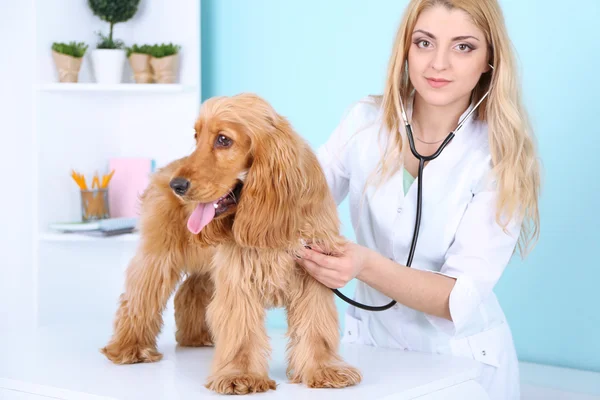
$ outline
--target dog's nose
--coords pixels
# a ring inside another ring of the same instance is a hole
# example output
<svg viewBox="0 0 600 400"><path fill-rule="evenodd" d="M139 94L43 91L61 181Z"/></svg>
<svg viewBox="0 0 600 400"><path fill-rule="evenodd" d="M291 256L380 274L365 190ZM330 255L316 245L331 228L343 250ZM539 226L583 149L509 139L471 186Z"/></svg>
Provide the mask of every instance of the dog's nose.
<svg viewBox="0 0 600 400"><path fill-rule="evenodd" d="M175 178L173 178L170 182L170 186L174 191L176 194L180 195L184 195L187 191L189 189L190 183L187 179L179 177Z"/></svg>

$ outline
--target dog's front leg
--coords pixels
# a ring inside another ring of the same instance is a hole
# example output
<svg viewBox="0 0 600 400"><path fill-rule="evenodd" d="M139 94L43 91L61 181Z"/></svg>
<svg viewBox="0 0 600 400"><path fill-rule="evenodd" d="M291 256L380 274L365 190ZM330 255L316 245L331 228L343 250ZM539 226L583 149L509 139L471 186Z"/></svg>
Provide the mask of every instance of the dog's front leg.
<svg viewBox="0 0 600 400"><path fill-rule="evenodd" d="M333 292L310 276L298 266L287 306L288 324L288 369L287 373L292 383L305 383L308 387L319 388L339 388L354 385L363 380L359 370L343 361L338 353L339 336L337 311L335 305Z"/></svg>
<svg viewBox="0 0 600 400"><path fill-rule="evenodd" d="M210 330L215 340L215 352L211 373L205 386L209 389L222 394L245 394L259 392L265 392L271 389L276 389L276 382L268 377L268 358L270 351L269 339L264 325L265 321L265 310L255 289L247 282L240 282L243 274L239 273L245 267L242 260L232 262L230 257L227 261L219 261L218 265L224 269L215 274L215 291L214 296L207 309L207 318Z"/></svg>
<svg viewBox="0 0 600 400"><path fill-rule="evenodd" d="M117 364L128 364L142 362L152 362L160 360L163 356L156 350L156 339L162 327L162 314L167 302L180 278L180 271L172 264L173 258L166 255L153 254L145 251L139 250L130 263L126 275L125 292L120 296L119 305L114 323L114 332L109 344L100 350L106 357Z"/></svg>

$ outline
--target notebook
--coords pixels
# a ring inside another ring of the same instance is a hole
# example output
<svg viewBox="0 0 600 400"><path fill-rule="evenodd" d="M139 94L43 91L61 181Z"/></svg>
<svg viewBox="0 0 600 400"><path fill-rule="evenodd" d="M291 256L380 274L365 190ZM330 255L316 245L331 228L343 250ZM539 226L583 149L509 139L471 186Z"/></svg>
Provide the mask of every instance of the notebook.
<svg viewBox="0 0 600 400"><path fill-rule="evenodd" d="M109 161L109 170L115 171L109 186L108 195L110 218L133 218L139 216L140 208L139 198L149 184L150 175L154 172L155 166L154 160L147 158L124 158L111 158Z"/></svg>
<svg viewBox="0 0 600 400"><path fill-rule="evenodd" d="M79 233L93 235L110 236L127 233L131 233L136 230L138 219L136 218L110 218L96 221L84 222L63 222L51 223L49 226L50 229L66 233Z"/></svg>

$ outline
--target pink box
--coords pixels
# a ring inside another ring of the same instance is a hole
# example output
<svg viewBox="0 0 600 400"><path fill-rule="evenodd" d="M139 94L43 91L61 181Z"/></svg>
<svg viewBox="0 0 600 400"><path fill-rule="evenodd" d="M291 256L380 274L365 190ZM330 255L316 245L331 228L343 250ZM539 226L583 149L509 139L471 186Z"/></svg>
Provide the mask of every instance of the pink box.
<svg viewBox="0 0 600 400"><path fill-rule="evenodd" d="M150 176L154 169L155 164L153 160L148 158L113 158L109 160L109 171L115 170L114 174L108 186L108 196L110 217L138 217L140 209L139 197L146 188L149 183Z"/></svg>

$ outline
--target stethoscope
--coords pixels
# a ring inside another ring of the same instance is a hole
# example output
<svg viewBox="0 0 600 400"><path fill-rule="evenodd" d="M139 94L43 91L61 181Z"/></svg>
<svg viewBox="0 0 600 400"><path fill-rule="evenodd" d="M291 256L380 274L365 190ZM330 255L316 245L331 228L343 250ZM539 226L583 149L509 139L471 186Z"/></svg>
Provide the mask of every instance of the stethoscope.
<svg viewBox="0 0 600 400"><path fill-rule="evenodd" d="M418 238L422 211L422 190L423 170L426 162L436 159L450 142L458 131L462 128L465 122L479 106L484 99L488 96L490 89L488 90L471 110L459 122L456 128L450 132L438 148L436 152L428 156L421 155L416 149L413 136L412 127L408 120L401 97L400 98L401 114L405 127L409 141L411 152L419 161L419 165L417 183L417 208L413 236L406 264L407 267L411 267ZM359 303L347 297L337 289L332 289L337 296L348 303L359 308L370 311L383 311L389 309L397 303L394 299L386 305L378 306L371 306ZM489 66L494 69L491 63Z"/></svg>

